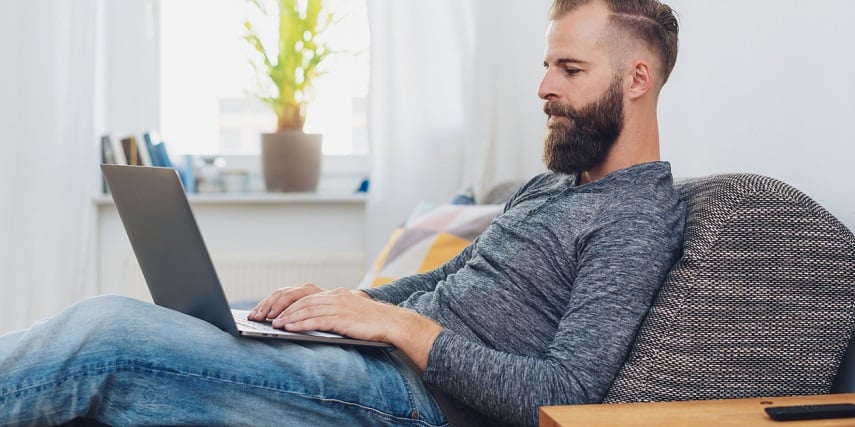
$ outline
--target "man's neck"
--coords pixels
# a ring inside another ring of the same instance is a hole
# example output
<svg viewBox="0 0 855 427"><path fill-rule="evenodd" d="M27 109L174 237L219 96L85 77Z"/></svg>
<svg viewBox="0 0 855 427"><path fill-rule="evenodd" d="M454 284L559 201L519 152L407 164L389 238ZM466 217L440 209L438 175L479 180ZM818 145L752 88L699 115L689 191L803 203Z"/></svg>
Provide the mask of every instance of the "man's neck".
<svg viewBox="0 0 855 427"><path fill-rule="evenodd" d="M647 117L642 120L627 120L624 125L624 129L620 136L610 150L604 161L593 168L579 174L578 181L579 185L590 183L617 171L639 164L652 162L661 160L660 154L658 124L655 114L651 117Z"/></svg>

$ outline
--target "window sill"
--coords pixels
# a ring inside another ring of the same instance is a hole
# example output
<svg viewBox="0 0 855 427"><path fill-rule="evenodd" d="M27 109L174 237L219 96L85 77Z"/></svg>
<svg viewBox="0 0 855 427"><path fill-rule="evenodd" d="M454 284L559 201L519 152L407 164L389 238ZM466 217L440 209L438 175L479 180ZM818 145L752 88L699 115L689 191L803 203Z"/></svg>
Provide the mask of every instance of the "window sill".
<svg viewBox="0 0 855 427"><path fill-rule="evenodd" d="M289 204L365 204L367 199L367 193L322 192L308 193L260 193L214 193L188 194L188 200L191 205L266 205ZM111 195L100 195L95 197L93 201L96 206L109 205L114 204Z"/></svg>

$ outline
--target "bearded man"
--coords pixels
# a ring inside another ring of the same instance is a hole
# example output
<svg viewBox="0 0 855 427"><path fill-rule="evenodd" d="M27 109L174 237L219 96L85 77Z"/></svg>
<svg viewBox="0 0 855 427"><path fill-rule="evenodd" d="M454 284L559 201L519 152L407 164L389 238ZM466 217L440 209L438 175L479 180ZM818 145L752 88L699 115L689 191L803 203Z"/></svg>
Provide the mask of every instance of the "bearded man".
<svg viewBox="0 0 855 427"><path fill-rule="evenodd" d="M115 425L447 425L450 418L467 423L536 425L538 406L600 402L627 355L642 320L681 247L685 209L673 187L669 163L660 161L657 110L658 95L676 61L677 23L671 9L655 0L554 0L547 33L544 77L539 90L548 119L544 158L550 171L531 179L514 196L484 234L450 262L429 273L401 279L383 287L365 291L325 291L311 284L277 290L256 306L249 318L291 331L322 330L395 345L392 351L236 338L194 318L153 305L117 297L100 297L76 305L50 320L0 338L0 412L6 424L59 424L80 416ZM162 330L183 330L181 337Z"/></svg>

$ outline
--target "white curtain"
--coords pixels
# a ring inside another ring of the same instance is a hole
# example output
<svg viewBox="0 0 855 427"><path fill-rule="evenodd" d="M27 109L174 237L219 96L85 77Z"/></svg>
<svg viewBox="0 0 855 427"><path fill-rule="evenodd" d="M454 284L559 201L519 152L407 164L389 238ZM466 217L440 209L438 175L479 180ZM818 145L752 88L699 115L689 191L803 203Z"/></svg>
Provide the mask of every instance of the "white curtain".
<svg viewBox="0 0 855 427"><path fill-rule="evenodd" d="M369 5L371 36L371 85L369 93L369 135L372 145L372 175L368 209L368 254L377 253L395 226L401 222L418 201L442 202L450 200L456 191L469 186L479 195L491 186L502 181L524 179L542 170L542 140L544 120L537 89L542 70L546 13L550 0L525 1L509 0L370 0Z"/></svg>
<svg viewBox="0 0 855 427"><path fill-rule="evenodd" d="M100 3L96 0L55 1L0 1L0 51L4 64L0 69L0 111L2 147L0 174L0 234L0 333L27 326L37 319L53 314L72 303L95 292L94 267L94 211L92 197L100 184L97 173L98 152L96 144L98 68L96 58Z"/></svg>
<svg viewBox="0 0 855 427"><path fill-rule="evenodd" d="M415 1L411 0L370 0L369 5L369 19L371 35L371 81L369 93L368 125L372 156L371 188L369 193L367 246L369 254L376 254L393 228L402 221L419 201L449 201L462 183L464 62L466 51L466 2L458 0Z"/></svg>
<svg viewBox="0 0 855 427"><path fill-rule="evenodd" d="M542 110L542 102L536 94L544 70L542 66L546 28L548 24L547 13L551 0L522 1L514 0L472 0L473 11L470 23L473 42L466 58L465 139L464 177L466 184L472 187L477 197L483 195L491 186L504 181L515 181L527 178L544 170L542 144L546 118Z"/></svg>

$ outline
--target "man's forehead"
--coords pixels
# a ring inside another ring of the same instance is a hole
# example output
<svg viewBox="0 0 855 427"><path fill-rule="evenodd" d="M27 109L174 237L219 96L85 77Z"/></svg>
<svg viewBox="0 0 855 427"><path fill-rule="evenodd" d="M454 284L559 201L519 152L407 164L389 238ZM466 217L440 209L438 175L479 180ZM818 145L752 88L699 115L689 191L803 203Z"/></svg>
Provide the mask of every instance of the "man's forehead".
<svg viewBox="0 0 855 427"><path fill-rule="evenodd" d="M589 55L597 49L597 44L608 24L611 13L606 6L599 2L592 2L573 10L552 21L547 30L547 58L553 61L565 59L582 59L581 56Z"/></svg>

